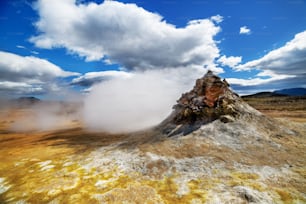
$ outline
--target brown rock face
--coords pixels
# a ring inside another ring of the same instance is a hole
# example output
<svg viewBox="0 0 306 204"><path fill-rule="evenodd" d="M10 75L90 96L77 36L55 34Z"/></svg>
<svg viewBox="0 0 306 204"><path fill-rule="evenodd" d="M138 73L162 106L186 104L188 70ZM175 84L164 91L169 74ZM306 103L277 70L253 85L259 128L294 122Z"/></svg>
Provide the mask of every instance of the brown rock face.
<svg viewBox="0 0 306 204"><path fill-rule="evenodd" d="M229 84L224 79L222 82L221 78L215 75L209 70L203 77L197 80L195 85L193 89L188 92L183 94L174 107L174 112L161 124L166 128L163 128L167 134L177 128L179 132L175 131L175 135L181 131L185 134L189 133L203 124L213 121L220 118L225 118L222 116L229 116L233 118L239 113L236 107L236 102L240 100L239 96L231 91L229 88Z"/></svg>
<svg viewBox="0 0 306 204"><path fill-rule="evenodd" d="M211 71L210 71L202 78L197 80L196 83L195 87L190 92L183 94L181 98L178 101L179 104L183 105L198 106L198 107L203 106L213 107L217 104L216 103L220 96L221 96L225 93L227 86L227 85L222 82L219 77L213 75Z"/></svg>

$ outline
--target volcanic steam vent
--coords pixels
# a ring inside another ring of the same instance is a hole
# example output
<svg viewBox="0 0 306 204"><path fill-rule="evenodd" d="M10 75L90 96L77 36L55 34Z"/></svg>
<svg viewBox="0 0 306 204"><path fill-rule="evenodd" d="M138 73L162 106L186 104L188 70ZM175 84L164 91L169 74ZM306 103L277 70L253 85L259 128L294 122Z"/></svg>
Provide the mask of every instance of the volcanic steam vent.
<svg viewBox="0 0 306 204"><path fill-rule="evenodd" d="M168 118L161 123L160 127L164 133L170 136L182 133L185 135L189 133L203 125L218 119L225 123L233 121L242 114L250 113L258 115L260 113L246 104L236 93L232 92L226 80L221 80L221 78L215 75L209 70L203 77L197 80L195 85L192 90L182 95L173 108L174 110Z"/></svg>

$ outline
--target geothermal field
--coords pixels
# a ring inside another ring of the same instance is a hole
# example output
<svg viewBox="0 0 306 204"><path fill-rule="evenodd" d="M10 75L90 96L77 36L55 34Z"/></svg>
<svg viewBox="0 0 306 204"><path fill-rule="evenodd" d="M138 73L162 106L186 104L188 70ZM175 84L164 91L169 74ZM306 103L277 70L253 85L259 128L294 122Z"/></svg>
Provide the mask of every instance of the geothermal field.
<svg viewBox="0 0 306 204"><path fill-rule="evenodd" d="M158 1L140 0L0 0L0 204L306 204L306 7L306 0L258 0L252 1L230 0L162 0Z"/></svg>
<svg viewBox="0 0 306 204"><path fill-rule="evenodd" d="M32 98L25 98L13 101L1 107L0 117L0 203L164 203L306 203L306 197L306 101L305 97L259 97L253 96L241 98L230 89L228 83L208 72L204 77L198 80L193 89L180 97L167 118L155 126L140 131L116 133L90 129L84 122L82 117L83 103L39 101Z"/></svg>

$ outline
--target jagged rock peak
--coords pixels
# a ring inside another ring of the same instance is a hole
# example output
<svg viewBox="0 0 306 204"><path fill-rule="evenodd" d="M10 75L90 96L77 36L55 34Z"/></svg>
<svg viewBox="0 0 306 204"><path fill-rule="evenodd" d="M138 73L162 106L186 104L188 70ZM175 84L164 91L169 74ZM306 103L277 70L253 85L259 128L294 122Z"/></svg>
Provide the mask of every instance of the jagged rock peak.
<svg viewBox="0 0 306 204"><path fill-rule="evenodd" d="M174 110L170 116L161 124L163 131L168 134L177 134L181 132L186 134L196 129L202 125L213 121L219 119L223 122L228 122L232 121L237 117L244 112L258 112L250 107L235 93L230 88L228 82L213 74L213 71L208 71L201 79L197 79L195 85L192 90L182 95L173 108Z"/></svg>
<svg viewBox="0 0 306 204"><path fill-rule="evenodd" d="M196 80L196 83L192 90L188 92L183 94L174 107L177 113L175 120L176 123L187 123L191 124L197 122L209 122L218 118L222 115L230 115L235 116L236 112L233 108L232 104L239 98L238 95L233 93L229 88L229 84L224 80L222 81L220 77L214 75L212 71L208 71L202 78Z"/></svg>

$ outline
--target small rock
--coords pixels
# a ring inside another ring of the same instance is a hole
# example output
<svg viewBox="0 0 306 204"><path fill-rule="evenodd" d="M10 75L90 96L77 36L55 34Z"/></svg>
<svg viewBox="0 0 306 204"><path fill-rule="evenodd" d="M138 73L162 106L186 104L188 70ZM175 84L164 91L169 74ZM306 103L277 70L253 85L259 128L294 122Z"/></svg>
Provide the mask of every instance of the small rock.
<svg viewBox="0 0 306 204"><path fill-rule="evenodd" d="M224 123L234 122L235 119L231 116L229 115L224 115L220 117L220 121Z"/></svg>
<svg viewBox="0 0 306 204"><path fill-rule="evenodd" d="M234 188L238 194L239 194L241 198L245 199L248 203L268 204L270 204L274 203L273 199L266 193L268 192L260 192L258 191L245 186L236 186Z"/></svg>

